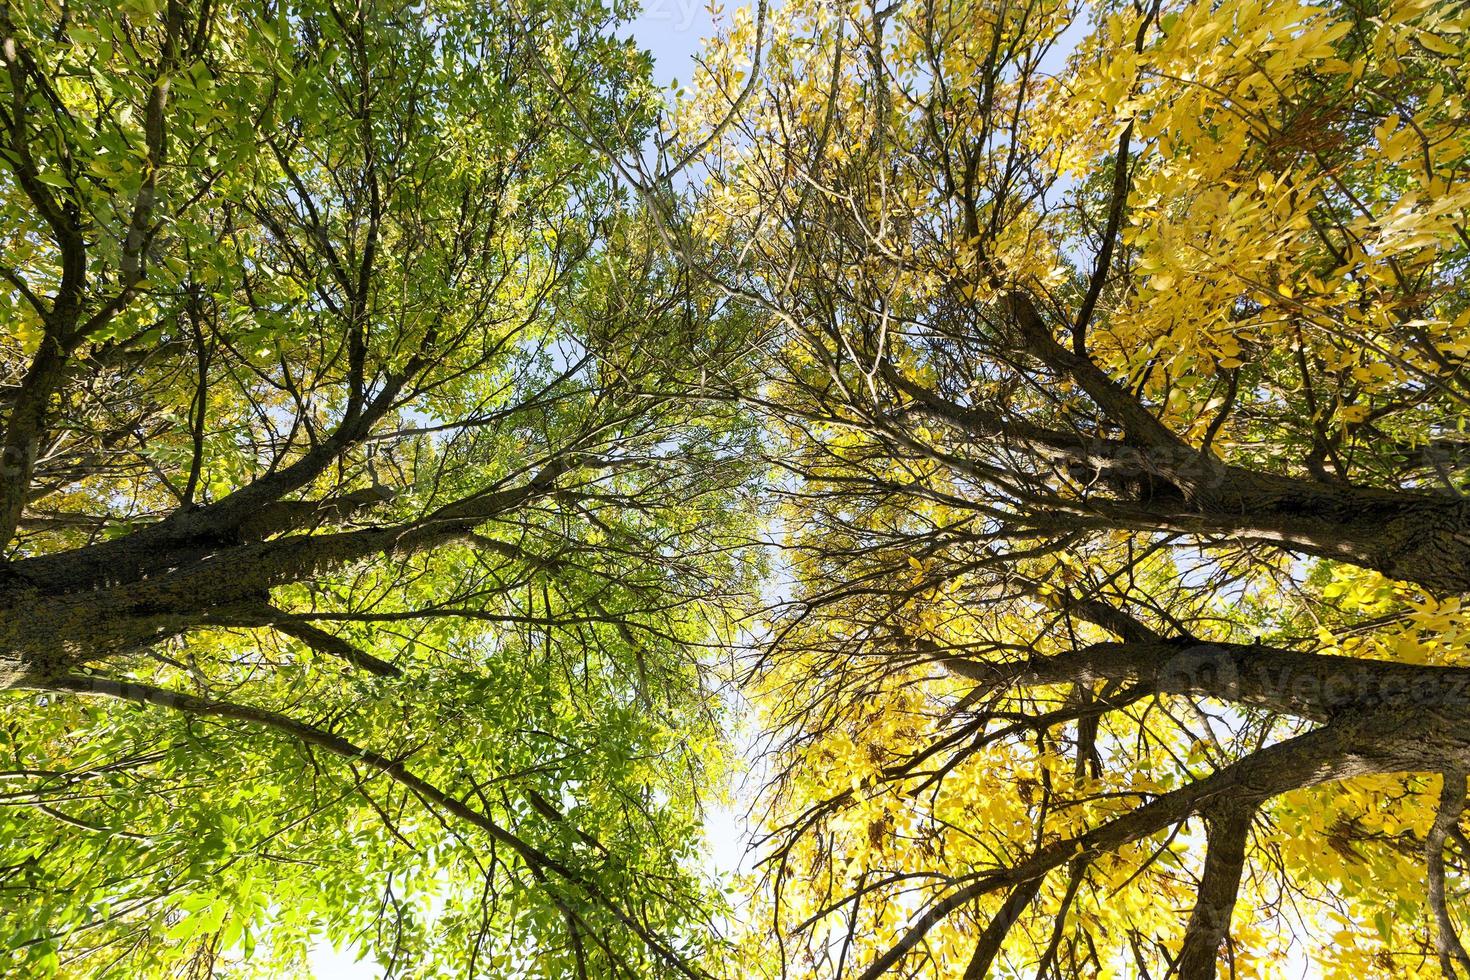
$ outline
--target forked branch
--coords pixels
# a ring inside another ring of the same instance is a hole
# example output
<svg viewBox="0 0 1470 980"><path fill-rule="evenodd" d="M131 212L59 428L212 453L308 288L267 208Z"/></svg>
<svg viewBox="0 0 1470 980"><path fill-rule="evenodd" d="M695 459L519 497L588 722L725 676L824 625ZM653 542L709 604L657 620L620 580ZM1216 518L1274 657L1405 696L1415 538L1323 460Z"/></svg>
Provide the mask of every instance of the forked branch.
<svg viewBox="0 0 1470 980"><path fill-rule="evenodd" d="M1466 771L1453 769L1443 772L1443 782L1436 815L1426 840L1425 849L1429 904L1435 921L1435 946L1441 969L1447 978L1457 978L1457 967L1470 977L1470 958L1458 935L1450 916L1446 900L1444 848L1447 838L1456 827L1466 805Z"/></svg>

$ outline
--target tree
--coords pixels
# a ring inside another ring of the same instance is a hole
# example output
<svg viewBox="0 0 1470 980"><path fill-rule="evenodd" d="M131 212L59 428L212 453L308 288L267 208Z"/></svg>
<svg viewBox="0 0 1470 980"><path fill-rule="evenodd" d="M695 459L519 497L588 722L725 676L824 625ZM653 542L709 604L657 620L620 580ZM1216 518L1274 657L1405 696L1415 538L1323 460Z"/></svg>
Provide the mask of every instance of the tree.
<svg viewBox="0 0 1470 980"><path fill-rule="evenodd" d="M696 975L715 904L695 867L700 789L723 765L704 668L753 571L731 544L741 530L748 426L728 410L679 398L692 378L739 370L737 339L703 327L711 300L666 260L596 147L636 148L651 121L647 57L612 36L604 7L572 0L519 9L469 2L55 4L42 0L1 10L0 208L4 211L0 631L4 789L0 799L0 918L6 975L128 976L234 968L284 976L321 939L355 946L397 975Z"/></svg>
<svg viewBox="0 0 1470 980"><path fill-rule="evenodd" d="M1461 825L1470 760L1470 654L1461 597L1470 587L1470 507L1465 496L1470 165L1464 8L1422 1L1318 5L1227 0L1213 4L893 3L841 9L797 2L774 12L763 77L748 83L754 22L737 18L682 107L687 143L716 137L698 206L706 271L766 318L777 337L767 384L747 397L780 426L787 558L794 594L753 674L771 726L764 887L769 918L755 929L753 969L818 976L1277 976L1289 956L1311 957L1325 976L1466 976L1470 962L1457 931L1470 848Z"/></svg>

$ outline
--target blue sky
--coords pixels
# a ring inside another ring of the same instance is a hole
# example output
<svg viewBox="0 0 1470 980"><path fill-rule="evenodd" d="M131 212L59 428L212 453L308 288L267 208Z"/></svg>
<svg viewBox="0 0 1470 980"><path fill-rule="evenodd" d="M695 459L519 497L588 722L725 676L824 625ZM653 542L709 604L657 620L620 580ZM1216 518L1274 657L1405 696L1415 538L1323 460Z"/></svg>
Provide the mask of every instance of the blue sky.
<svg viewBox="0 0 1470 980"><path fill-rule="evenodd" d="M628 32L642 48L649 50L654 58L654 77L659 84L666 86L676 80L686 84L693 76L693 58L697 54L701 40L714 33L713 21L705 0L645 0L642 11L628 26Z"/></svg>

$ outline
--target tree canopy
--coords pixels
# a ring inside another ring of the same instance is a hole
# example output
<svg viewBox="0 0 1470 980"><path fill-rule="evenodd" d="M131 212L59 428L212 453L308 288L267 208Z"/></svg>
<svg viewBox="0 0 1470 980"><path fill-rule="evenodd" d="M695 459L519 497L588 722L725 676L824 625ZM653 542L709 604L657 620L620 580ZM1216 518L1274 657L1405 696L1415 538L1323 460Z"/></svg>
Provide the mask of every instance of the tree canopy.
<svg viewBox="0 0 1470 980"><path fill-rule="evenodd" d="M1205 4L921 3L783 6L773 13L761 79L743 91L755 19L733 25L683 109L688 131L721 134L697 205L711 273L767 315L773 327L771 379L755 401L786 439L776 462L792 594L753 673L766 716L772 785L764 800L763 928L783 941L753 944L752 969L777 976L1273 977L1311 965L1323 976L1463 976L1464 804L1470 735L1463 594L1470 586L1465 427L1470 334L1465 9L1437 3L1305 4L1244 1Z"/></svg>
<svg viewBox="0 0 1470 980"><path fill-rule="evenodd" d="M0 503L4 785L0 821L0 971L8 975L139 976L151 972L294 974L311 946L334 941L401 975L618 975L691 973L717 906L694 859L700 790L723 769L715 704L701 674L751 578L748 560L727 547L740 527L748 426L729 411L677 398L692 373L735 370L727 341L704 327L708 301L658 252L600 150L635 146L652 121L647 57L612 37L610 11L575 1L520 11L474 3L8 3L3 10L4 432Z"/></svg>
<svg viewBox="0 0 1470 980"><path fill-rule="evenodd" d="M1470 11L1433 0L1160 2L956 0L839 5L802 0L735 10L669 106L615 9L591 0L23 3L0 8L0 274L7 326L0 338L0 971L21 976L298 975L323 943L355 950L389 976L982 977L1470 977L1470 841L1464 828L1470 755L1470 328ZM712 882L701 825L742 765L756 781L752 874ZM756 747L742 760L729 738L729 703L753 705Z"/></svg>

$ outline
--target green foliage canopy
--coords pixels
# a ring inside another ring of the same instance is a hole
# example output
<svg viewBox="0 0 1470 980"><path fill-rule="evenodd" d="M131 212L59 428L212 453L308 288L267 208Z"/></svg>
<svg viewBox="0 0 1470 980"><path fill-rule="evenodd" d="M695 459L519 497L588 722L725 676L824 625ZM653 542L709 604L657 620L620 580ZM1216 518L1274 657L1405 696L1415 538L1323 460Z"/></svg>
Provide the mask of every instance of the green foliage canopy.
<svg viewBox="0 0 1470 980"><path fill-rule="evenodd" d="M690 975L718 907L697 870L699 788L724 765L702 668L754 573L729 545L741 531L747 431L732 413L678 397L692 378L738 369L736 337L688 327L711 319L714 305L653 250L655 239L606 164L606 151L637 147L651 120L647 58L608 30L616 13L586 0L516 6L464 2L59 4L36 0L0 11L0 203L4 467L0 479L0 755L0 971L10 975L291 974L315 943L351 945L399 975Z"/></svg>

